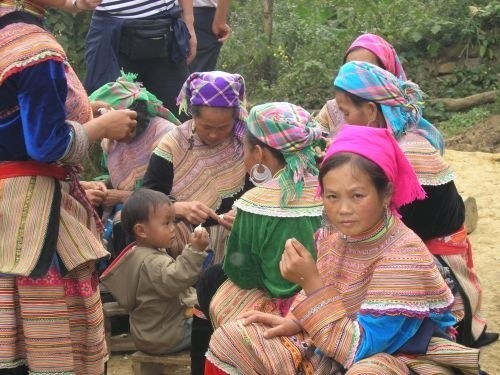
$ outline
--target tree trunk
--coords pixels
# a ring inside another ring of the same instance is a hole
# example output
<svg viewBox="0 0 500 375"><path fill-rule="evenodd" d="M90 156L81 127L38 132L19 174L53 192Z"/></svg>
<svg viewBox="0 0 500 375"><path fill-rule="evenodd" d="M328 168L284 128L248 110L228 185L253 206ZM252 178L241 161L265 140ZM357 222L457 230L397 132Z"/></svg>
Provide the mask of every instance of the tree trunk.
<svg viewBox="0 0 500 375"><path fill-rule="evenodd" d="M484 104L491 103L495 101L497 95L497 91L490 91L472 95L467 97L461 98L438 98L430 101L433 103L441 103L446 110L455 112L460 111L476 106Z"/></svg>
<svg viewBox="0 0 500 375"><path fill-rule="evenodd" d="M268 46L271 46L272 42L273 24L273 0L263 0L263 16L264 32L267 36Z"/></svg>
<svg viewBox="0 0 500 375"><path fill-rule="evenodd" d="M272 53L273 49L272 47L273 25L273 0L263 0L263 22L264 32L267 38L266 55L264 62L264 68L263 77L268 84L272 84L275 78L274 60Z"/></svg>

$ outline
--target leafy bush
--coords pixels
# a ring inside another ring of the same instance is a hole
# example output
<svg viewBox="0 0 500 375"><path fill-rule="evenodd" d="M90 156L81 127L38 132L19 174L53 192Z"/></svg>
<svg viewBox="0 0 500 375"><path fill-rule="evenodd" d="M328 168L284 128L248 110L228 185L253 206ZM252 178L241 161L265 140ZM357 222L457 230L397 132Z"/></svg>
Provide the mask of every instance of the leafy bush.
<svg viewBox="0 0 500 375"><path fill-rule="evenodd" d="M342 62L345 49L362 32L372 32L382 35L394 45L410 78L420 84L430 97L460 97L498 87L498 26L500 22L500 3L483 0L470 1L462 0L425 0L379 0L368 2L361 0L294 0L273 2L273 36L265 35L263 23L263 0L234 0L229 19L235 34L223 47L219 61L218 69L243 74L247 83L250 104L273 100L287 100L311 109L321 107L326 100L332 96L332 81ZM91 14L85 11L74 16L63 12L51 10L48 19L48 25L66 50L71 61L80 77L84 77L84 42ZM481 61L474 68L458 64L453 75L437 76L437 59L443 56L457 60L475 57Z"/></svg>

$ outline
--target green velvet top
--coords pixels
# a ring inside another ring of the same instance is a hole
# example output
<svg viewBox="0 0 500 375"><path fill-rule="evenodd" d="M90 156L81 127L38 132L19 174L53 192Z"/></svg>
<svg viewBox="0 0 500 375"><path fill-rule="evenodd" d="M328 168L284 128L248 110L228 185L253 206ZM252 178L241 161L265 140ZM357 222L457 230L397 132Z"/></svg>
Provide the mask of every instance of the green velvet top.
<svg viewBox="0 0 500 375"><path fill-rule="evenodd" d="M281 276L279 265L286 240L290 238L295 238L300 242L316 257L314 246L314 232L320 227L323 207L321 199L315 197L318 181L316 176L306 177L303 191L300 198L289 202L285 207L280 206L281 190L276 178L262 186L254 188L243 195L235 204L237 211L236 217L226 247L226 253L223 267L226 274L235 284L244 289L258 288L266 291L271 297L284 298L289 297L299 290L299 286L286 280Z"/></svg>

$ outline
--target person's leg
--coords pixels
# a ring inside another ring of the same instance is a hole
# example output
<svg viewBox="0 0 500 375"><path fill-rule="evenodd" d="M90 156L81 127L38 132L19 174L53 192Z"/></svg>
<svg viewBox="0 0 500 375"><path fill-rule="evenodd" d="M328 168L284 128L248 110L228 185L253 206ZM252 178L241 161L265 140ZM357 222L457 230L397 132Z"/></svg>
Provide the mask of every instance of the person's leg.
<svg viewBox="0 0 500 375"><path fill-rule="evenodd" d="M194 319L190 318L184 321L184 336L180 343L176 345L176 346L165 353L166 354L170 354L179 352L189 348L191 346L192 330L193 324L193 320Z"/></svg>
<svg viewBox="0 0 500 375"><path fill-rule="evenodd" d="M198 307L201 313L200 316L193 315L191 351L191 375L204 375L205 355L208 349L210 338L213 332L213 328L209 316L209 306L213 296L219 287L227 278L223 272L221 263L207 269L201 276L196 286L199 306Z"/></svg>
<svg viewBox="0 0 500 375"><path fill-rule="evenodd" d="M86 38L85 55L86 74L84 84L87 93L90 94L101 86L118 78L120 74L120 67L117 55L121 26L123 20L113 17L108 17L94 14L92 18L89 30Z"/></svg>
<svg viewBox="0 0 500 375"><path fill-rule="evenodd" d="M354 375L371 374L375 375L398 374L411 374L409 368L400 360L386 353L380 353L359 361L352 366L347 370L346 375Z"/></svg>
<svg viewBox="0 0 500 375"><path fill-rule="evenodd" d="M213 328L209 319L204 318L193 315L192 338L190 351L191 363L191 375L204 375L205 359L205 355L208 349L210 338L213 332Z"/></svg>
<svg viewBox="0 0 500 375"><path fill-rule="evenodd" d="M214 18L216 8L212 7L194 7L193 9L195 22L194 26L197 38L197 53L195 58L189 66L190 72L203 72L215 70L222 43L218 42L217 38L212 31L212 25Z"/></svg>
<svg viewBox="0 0 500 375"><path fill-rule="evenodd" d="M120 64L126 72L130 72L138 74L138 81L142 82L145 88L159 98L158 99L162 101L165 107L172 111L179 119L182 122L188 119L186 115L179 116L179 111L176 102L177 97L183 85L189 74L187 63L185 61L177 64L172 62L168 57L164 58L137 60L132 60L123 54L120 54Z"/></svg>

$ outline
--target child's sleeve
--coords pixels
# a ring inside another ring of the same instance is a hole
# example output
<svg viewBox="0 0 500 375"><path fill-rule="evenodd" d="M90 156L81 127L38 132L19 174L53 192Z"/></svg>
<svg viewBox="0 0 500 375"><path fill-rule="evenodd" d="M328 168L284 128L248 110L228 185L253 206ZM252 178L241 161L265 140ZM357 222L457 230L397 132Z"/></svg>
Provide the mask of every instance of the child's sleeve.
<svg viewBox="0 0 500 375"><path fill-rule="evenodd" d="M202 252L192 249L190 245L187 245L179 256L175 259L167 255L163 256L157 256L153 257L144 263L144 266L148 268L147 272L151 282L157 292L162 296L166 298L173 298L197 281L201 273L203 262L207 256L206 252Z"/></svg>

